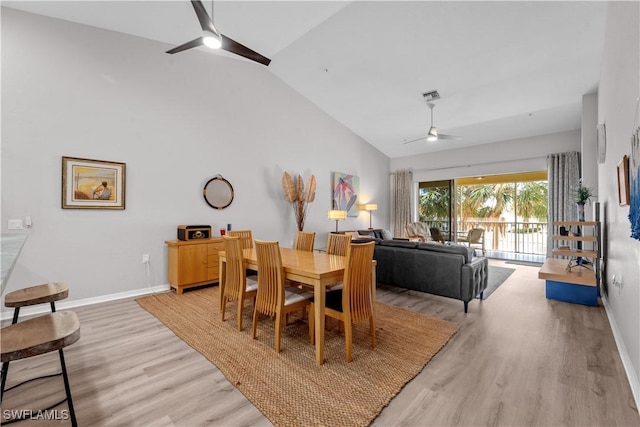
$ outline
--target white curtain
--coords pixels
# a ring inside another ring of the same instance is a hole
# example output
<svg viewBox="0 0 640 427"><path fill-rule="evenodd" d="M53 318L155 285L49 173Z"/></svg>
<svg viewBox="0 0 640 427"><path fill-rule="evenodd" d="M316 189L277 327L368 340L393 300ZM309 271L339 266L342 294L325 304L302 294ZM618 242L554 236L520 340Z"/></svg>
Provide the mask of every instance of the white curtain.
<svg viewBox="0 0 640 427"><path fill-rule="evenodd" d="M400 170L392 173L393 179L393 192L392 196L393 200L393 235L399 237L406 236L406 225L410 223L411 219L411 199L412 183L413 179L411 170Z"/></svg>
<svg viewBox="0 0 640 427"><path fill-rule="evenodd" d="M551 154L547 156L548 177L548 222L547 245L547 256L551 256L551 251L553 247L552 235L554 234L552 225L554 221L577 221L577 211L575 203L574 191L580 181L580 156L579 152L561 153Z"/></svg>

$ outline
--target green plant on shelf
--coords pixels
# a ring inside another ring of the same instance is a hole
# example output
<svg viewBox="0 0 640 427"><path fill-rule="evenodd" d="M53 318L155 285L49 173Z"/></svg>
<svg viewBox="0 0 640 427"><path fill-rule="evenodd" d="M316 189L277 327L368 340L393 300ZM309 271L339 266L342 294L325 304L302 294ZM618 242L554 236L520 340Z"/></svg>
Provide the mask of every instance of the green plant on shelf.
<svg viewBox="0 0 640 427"><path fill-rule="evenodd" d="M584 186L581 183L579 186L575 188L574 192L575 198L576 203L581 203L583 204L589 201L593 194L592 190L588 187Z"/></svg>

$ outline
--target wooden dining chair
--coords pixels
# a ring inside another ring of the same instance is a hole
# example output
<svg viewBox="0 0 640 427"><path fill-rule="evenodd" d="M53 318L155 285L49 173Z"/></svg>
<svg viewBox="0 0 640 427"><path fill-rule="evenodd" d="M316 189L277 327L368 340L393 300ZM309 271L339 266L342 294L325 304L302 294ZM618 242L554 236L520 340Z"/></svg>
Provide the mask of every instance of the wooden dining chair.
<svg viewBox="0 0 640 427"><path fill-rule="evenodd" d="M351 243L352 239L352 236L348 234L343 234L329 233L327 240L326 253L331 255L346 256L347 249ZM330 289L334 290L342 288L342 280L334 284L330 285Z"/></svg>
<svg viewBox="0 0 640 427"><path fill-rule="evenodd" d="M254 306L257 293L258 284L255 276L246 277L245 263L243 255L241 237L223 236L226 260L225 287L221 290L223 293L221 300L221 320L225 322L226 303L232 301L237 301L237 306L236 321L238 330L242 331L243 310L245 300L252 300Z"/></svg>
<svg viewBox="0 0 640 427"><path fill-rule="evenodd" d="M241 242L241 249L249 249L253 248L253 239L251 230L231 230L227 232L227 236L235 237L239 237Z"/></svg>
<svg viewBox="0 0 640 427"><path fill-rule="evenodd" d="M343 281L343 289L327 292L325 304L325 315L342 321L344 325L346 348L346 362L352 362L352 324L358 322L368 320L370 324L371 344L375 349L375 331L374 288L371 283L372 275L372 262L375 242L370 242L359 244L350 244L347 250L347 258ZM309 330L311 343L315 345L315 333L314 304L313 299L309 311Z"/></svg>
<svg viewBox="0 0 640 427"><path fill-rule="evenodd" d="M263 314L275 318L275 334L274 347L276 351L280 353L281 332L283 328L286 314L303 308L309 304L313 294L302 290L285 288L284 271L278 241L265 241L255 240L255 246L258 270L258 289L253 316L252 338L256 339L258 315Z"/></svg>
<svg viewBox="0 0 640 427"><path fill-rule="evenodd" d="M342 256L346 256L347 249L350 244L352 239L351 236L352 235L344 234L329 233L327 238L326 253L336 255Z"/></svg>
<svg viewBox="0 0 640 427"><path fill-rule="evenodd" d="M315 232L298 231L296 237L294 247L295 250L309 251L309 252L313 251L315 238Z"/></svg>

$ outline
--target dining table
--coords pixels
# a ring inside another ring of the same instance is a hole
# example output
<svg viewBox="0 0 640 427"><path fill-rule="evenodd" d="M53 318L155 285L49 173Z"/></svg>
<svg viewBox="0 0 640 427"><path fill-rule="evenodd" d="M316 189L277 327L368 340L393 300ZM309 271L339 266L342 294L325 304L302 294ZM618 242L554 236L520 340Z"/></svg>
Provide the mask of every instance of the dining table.
<svg viewBox="0 0 640 427"><path fill-rule="evenodd" d="M280 247L281 256L285 279L312 286L314 290L315 344L316 363L320 365L324 363L325 299L326 290L337 283L342 281L346 264L346 256L333 255L322 252L302 251L284 247ZM258 271L256 248L243 249L246 268ZM226 274L226 259L224 251L219 251L220 289L224 289L224 282ZM375 297L376 277L375 273L376 261L372 259L372 275L371 284L374 290Z"/></svg>

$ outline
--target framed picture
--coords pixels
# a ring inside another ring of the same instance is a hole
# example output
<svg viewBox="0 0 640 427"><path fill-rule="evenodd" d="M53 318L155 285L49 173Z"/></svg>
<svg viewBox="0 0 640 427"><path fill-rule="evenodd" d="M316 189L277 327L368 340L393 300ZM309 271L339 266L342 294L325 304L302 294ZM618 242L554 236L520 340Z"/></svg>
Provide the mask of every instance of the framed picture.
<svg viewBox="0 0 640 427"><path fill-rule="evenodd" d="M68 157L62 157L62 209L125 209L125 180L126 164L124 163Z"/></svg>
<svg viewBox="0 0 640 427"><path fill-rule="evenodd" d="M357 176L349 174L337 172L333 172L332 179L332 210L342 210L347 211L347 216L352 217L357 217L359 213L357 206L357 202L359 190L359 179Z"/></svg>
<svg viewBox="0 0 640 427"><path fill-rule="evenodd" d="M619 206L628 206L630 201L629 192L629 160L627 155L624 155L622 159L617 166L617 175L619 198Z"/></svg>

